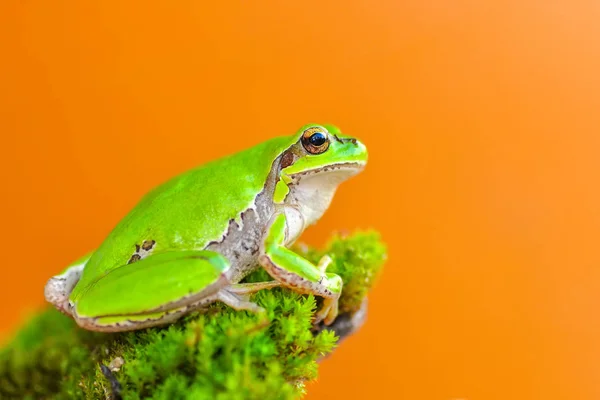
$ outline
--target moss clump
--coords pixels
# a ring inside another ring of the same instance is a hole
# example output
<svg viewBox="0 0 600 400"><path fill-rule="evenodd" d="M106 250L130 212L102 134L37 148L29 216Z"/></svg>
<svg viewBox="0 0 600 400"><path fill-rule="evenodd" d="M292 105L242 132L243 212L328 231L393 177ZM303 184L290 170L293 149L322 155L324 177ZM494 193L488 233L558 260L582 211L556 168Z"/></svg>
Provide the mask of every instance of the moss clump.
<svg viewBox="0 0 600 400"><path fill-rule="evenodd" d="M170 326L125 333L106 334L86 331L77 327L72 320L50 308L32 319L0 353L0 398L26 398L89 399L110 398L139 399L143 398L164 399L290 399L299 397L303 393L305 381L316 378L319 359L332 351L339 339L333 329L315 330L310 321L318 305L314 296L300 295L287 289L279 288L258 292L252 299L268 310L265 316L235 311L219 303L212 305L207 312L190 315ZM348 331L349 317L358 310L385 261L386 250L377 233L369 232L345 237L335 236L325 251L303 248L296 249L315 262L326 252L334 260L328 271L339 273L345 284L340 303L341 316L336 321L342 335ZM113 368L111 381L102 373L101 365L114 367L120 357L124 362L120 369ZM269 280L262 269L249 277L250 281Z"/></svg>

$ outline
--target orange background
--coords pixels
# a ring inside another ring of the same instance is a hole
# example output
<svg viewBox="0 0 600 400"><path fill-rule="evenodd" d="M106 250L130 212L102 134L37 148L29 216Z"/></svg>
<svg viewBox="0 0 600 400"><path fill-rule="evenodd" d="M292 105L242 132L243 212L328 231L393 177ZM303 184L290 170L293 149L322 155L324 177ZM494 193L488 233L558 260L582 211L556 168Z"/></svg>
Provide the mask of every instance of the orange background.
<svg viewBox="0 0 600 400"><path fill-rule="evenodd" d="M308 121L330 121L367 142L372 157L365 173L344 185L323 220L303 236L310 244L322 243L335 228L376 227L390 245L390 263L371 297L369 323L322 365L320 381L310 387L309 399L391 397L421 399L600 399L600 158L600 7L597 1L377 1L232 1L210 6L201 1L169 2L64 2L4 0L0 12L0 98L2 245L1 336L6 336L30 310L42 306L44 281L74 258L98 245L106 234L148 189L180 171L279 134L290 133Z"/></svg>

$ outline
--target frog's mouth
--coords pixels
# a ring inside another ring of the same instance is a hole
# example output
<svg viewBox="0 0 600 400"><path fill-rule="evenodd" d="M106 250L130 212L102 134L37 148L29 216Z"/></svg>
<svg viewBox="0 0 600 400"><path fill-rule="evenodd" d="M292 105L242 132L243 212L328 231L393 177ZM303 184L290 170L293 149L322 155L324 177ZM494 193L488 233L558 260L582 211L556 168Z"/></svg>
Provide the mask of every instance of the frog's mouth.
<svg viewBox="0 0 600 400"><path fill-rule="evenodd" d="M366 162L353 161L351 162L342 162L305 170L290 174L290 177L295 181L299 181L306 177L314 177L318 175L336 175L341 177L344 176L345 180L361 172L366 167Z"/></svg>
<svg viewBox="0 0 600 400"><path fill-rule="evenodd" d="M352 161L354 162L345 162L333 164L321 167L304 170L290 175L291 181L290 187L294 193L309 191L333 194L338 186L345 181L362 171L365 168L366 162Z"/></svg>

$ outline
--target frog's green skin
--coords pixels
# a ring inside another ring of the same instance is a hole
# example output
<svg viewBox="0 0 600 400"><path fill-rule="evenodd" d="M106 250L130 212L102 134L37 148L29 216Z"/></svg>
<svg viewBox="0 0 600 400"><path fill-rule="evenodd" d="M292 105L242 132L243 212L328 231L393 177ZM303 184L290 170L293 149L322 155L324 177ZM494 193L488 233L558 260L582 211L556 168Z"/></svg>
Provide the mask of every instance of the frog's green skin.
<svg viewBox="0 0 600 400"><path fill-rule="evenodd" d="M261 308L247 299L247 295L256 291L282 285L303 293L311 293L325 298L322 309L317 312L316 320L331 323L337 315L337 301L343 287L339 276L325 272L330 259L325 256L317 266L287 248L307 226L317 221L328 207L338 185L364 168L367 160L367 148L356 139L344 136L334 126L305 125L293 136L274 138L242 152L211 162L177 177L151 191L114 229L96 251L69 266L65 272L48 280L45 291L46 299L86 329L101 331L125 331L169 323L214 301L221 301L235 308L261 312ZM253 284L238 284L241 280L259 266L265 268L275 281ZM312 146L309 139L318 133L327 141L319 146Z"/></svg>

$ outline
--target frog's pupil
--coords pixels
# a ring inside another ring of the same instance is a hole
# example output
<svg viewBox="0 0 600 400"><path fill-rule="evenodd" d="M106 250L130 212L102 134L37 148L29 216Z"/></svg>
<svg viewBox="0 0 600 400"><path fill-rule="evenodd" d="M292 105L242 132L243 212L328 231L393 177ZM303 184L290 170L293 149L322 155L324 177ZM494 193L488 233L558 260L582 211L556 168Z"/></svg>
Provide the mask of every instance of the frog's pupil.
<svg viewBox="0 0 600 400"><path fill-rule="evenodd" d="M327 141L326 136L322 133L318 132L310 136L309 140L312 145L318 147L322 145Z"/></svg>

